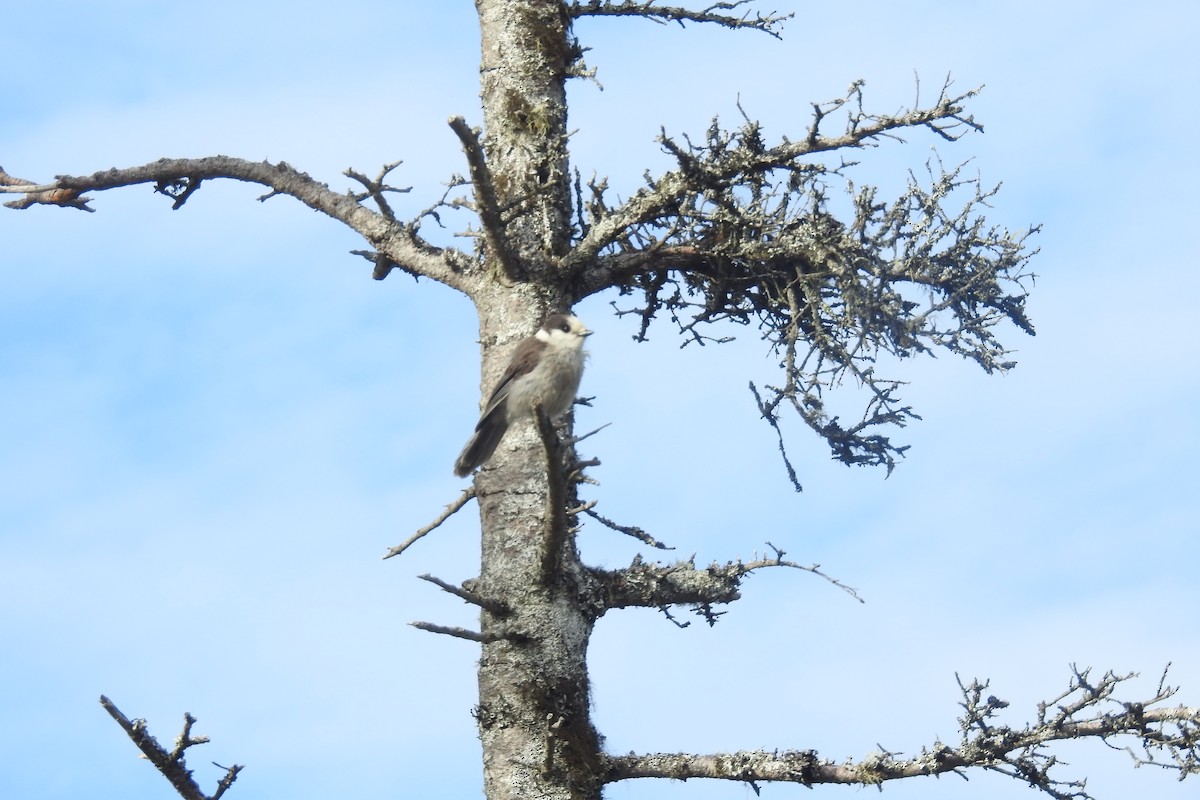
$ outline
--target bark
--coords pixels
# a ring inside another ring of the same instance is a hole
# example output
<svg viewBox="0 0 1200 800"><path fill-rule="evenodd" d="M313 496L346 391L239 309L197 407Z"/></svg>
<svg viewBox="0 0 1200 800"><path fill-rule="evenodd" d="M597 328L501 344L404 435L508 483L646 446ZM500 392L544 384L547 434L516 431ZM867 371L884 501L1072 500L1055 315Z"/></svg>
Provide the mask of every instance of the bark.
<svg viewBox="0 0 1200 800"><path fill-rule="evenodd" d="M562 498L551 492L550 476L557 476L559 464L547 464L547 452L534 425L525 422L506 436L494 458L475 478L482 528L482 573L469 589L504 606L502 611L481 611L482 652L479 665L479 702L476 713L483 750L484 788L489 800L513 798L599 798L599 741L589 717L589 688L586 654L593 623L580 604L578 555L565 531ZM566 309L567 299L553 273L569 242L570 189L567 176L565 80L572 59L563 4L554 1L476 0L482 33L481 92L484 114L483 165L471 165L477 203L485 202L477 188L486 183L506 224L502 230L490 229L482 242L488 276L508 289L476 295L480 315L484 397L506 364L515 343L535 329L547 312Z"/></svg>

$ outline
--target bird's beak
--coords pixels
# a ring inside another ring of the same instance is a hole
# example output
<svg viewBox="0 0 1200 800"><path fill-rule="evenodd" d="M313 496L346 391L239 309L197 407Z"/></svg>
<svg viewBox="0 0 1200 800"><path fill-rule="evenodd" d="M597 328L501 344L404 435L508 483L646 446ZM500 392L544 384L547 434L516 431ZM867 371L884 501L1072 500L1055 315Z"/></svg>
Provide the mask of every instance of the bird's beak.
<svg viewBox="0 0 1200 800"><path fill-rule="evenodd" d="M579 334L580 336L585 338L593 334L593 331L589 329L585 329Z"/></svg>

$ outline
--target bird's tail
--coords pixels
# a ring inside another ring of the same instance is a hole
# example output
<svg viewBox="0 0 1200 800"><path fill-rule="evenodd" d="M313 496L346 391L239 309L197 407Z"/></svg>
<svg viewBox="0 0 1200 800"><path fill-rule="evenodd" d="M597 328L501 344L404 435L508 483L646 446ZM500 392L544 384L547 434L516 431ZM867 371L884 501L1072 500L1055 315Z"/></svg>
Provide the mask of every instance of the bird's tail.
<svg viewBox="0 0 1200 800"><path fill-rule="evenodd" d="M456 461L454 468L455 476L465 477L488 461L493 454L506 431L507 425L502 415L490 414L479 422L475 432Z"/></svg>

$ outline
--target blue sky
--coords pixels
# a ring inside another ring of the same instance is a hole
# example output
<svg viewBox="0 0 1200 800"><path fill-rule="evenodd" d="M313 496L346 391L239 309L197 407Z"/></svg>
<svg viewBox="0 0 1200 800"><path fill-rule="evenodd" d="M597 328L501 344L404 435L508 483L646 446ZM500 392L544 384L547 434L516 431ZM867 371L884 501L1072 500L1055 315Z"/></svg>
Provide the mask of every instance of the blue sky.
<svg viewBox="0 0 1200 800"><path fill-rule="evenodd" d="M605 90L581 81L571 86L574 164L626 193L666 160L652 140L659 130L700 133L716 112L735 120L737 101L775 137L803 130L811 105L864 78L869 108L891 112L913 100L915 71L929 93L951 72L959 88L988 85L971 109L988 131L949 147L921 134L863 153L854 179L894 189L936 151L948 164L970 159L985 183L1005 182L991 219L1013 228L1044 223L1030 308L1039 336L1008 335L1021 366L993 378L949 357L903 365L908 398L925 420L900 433L913 449L893 475L842 468L797 424L787 431L806 492L793 494L745 384L772 379L772 363L755 340L681 352L665 327L639 347L602 296L576 309L594 330L580 426L612 425L585 445L601 460L598 511L643 528L703 562L749 556L768 540L861 590L863 606L812 576L779 572L754 578L719 626L677 629L652 612L622 612L600 621L592 653L596 721L613 752L802 748L839 760L884 747L905 754L956 735L956 676L989 678L1017 724L1065 687L1071 663L1144 674L1135 690L1149 692L1167 661L1184 703L1200 706L1200 616L1195 334L1197 275L1189 246L1199 169L1185 134L1196 126L1195 11L1190 3L866 2L852 10L780 1L762 8L798 12L784 38L616 20L586 21L577 28ZM220 774L209 762L248 764L231 798L475 796L481 783L473 720L475 646L410 629L409 620L472 625L471 609L413 577L426 571L455 582L476 574L478 521L472 506L399 559L378 560L462 490L449 467L474 422L478 399L476 328L470 303L443 288L398 277L374 283L354 235L284 197L258 204L255 187L208 184L178 213L145 186L96 195L96 215L49 208L0 213L0 476L0 797L170 797L169 789L97 705L102 692L169 742L189 710L212 740L189 759L207 790ZM0 75L0 166L27 179L213 153L286 161L341 189L347 166L372 175L382 163L404 159L395 179L414 188L395 205L413 214L441 195L440 182L466 167L445 119L457 113L478 124L477 35L471 3L290 3L286 15L244 3L25 3L6 11L8 70ZM1062 752L1096 797L1190 798L1197 789L1095 745ZM1028 789L1008 779L976 775L888 785L889 798L1026 798ZM638 782L609 788L611 798L746 798L751 790L736 784ZM626 564L639 548L593 525L579 539L593 563ZM825 786L821 796L849 796L863 789Z"/></svg>

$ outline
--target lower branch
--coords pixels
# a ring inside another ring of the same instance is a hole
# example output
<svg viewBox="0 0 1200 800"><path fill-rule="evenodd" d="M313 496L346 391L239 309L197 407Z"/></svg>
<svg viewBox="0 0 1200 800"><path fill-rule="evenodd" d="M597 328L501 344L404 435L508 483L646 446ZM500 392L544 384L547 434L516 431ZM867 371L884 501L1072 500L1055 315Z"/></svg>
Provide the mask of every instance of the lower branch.
<svg viewBox="0 0 1200 800"><path fill-rule="evenodd" d="M475 497L475 489L473 485L467 489L454 501L446 506L444 512L433 521L420 529L402 543L391 548L382 558L386 560L402 553L417 541L437 528L458 511L471 499Z"/></svg>
<svg viewBox="0 0 1200 800"><path fill-rule="evenodd" d="M767 781L797 783L807 786L830 783L872 785L903 778L934 776L975 767L1008 775L1059 800L1090 798L1082 780L1060 780L1050 774L1059 762L1044 749L1050 743L1066 740L1097 739L1112 747L1111 739L1130 738L1141 746L1146 755L1131 754L1138 765L1153 765L1178 771L1181 779L1200 771L1200 709L1181 706L1153 708L1176 692L1161 682L1156 696L1140 702L1124 702L1113 699L1114 689L1134 675L1117 676L1110 672L1093 685L1086 671L1076 671L1069 689L1051 702L1039 704L1038 720L1019 729L995 722L996 715L1009 704L992 696L982 698L987 683L962 686L965 714L960 720L964 736L956 748L937 741L914 758L898 758L899 753L875 752L856 762L821 759L815 751L743 751L721 754L660 754L605 756L604 783L634 778L706 778L742 781L752 785ZM1107 714L1099 710L1101 706L1113 707Z"/></svg>
<svg viewBox="0 0 1200 800"><path fill-rule="evenodd" d="M192 746L209 742L208 737L192 737L191 729L196 720L192 715L186 713L184 727L172 751L168 752L148 732L145 720L139 719L129 720L107 697L102 695L100 701L105 710L113 717L143 754L170 782L180 796L186 800L218 800L233 783L244 766L236 765L226 768L226 773L219 782L217 790L211 797L203 793L195 782L185 762L184 751Z"/></svg>

